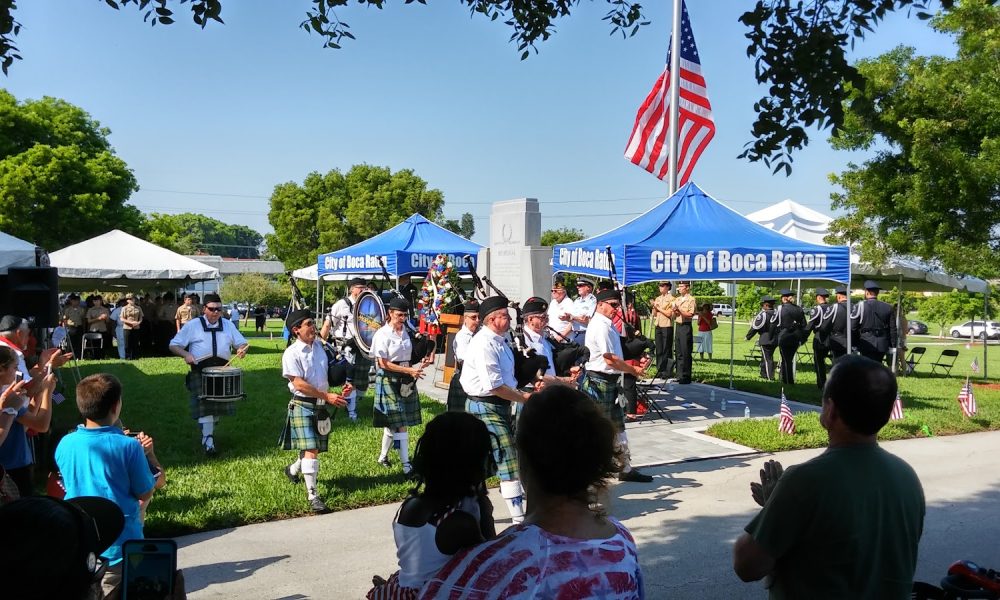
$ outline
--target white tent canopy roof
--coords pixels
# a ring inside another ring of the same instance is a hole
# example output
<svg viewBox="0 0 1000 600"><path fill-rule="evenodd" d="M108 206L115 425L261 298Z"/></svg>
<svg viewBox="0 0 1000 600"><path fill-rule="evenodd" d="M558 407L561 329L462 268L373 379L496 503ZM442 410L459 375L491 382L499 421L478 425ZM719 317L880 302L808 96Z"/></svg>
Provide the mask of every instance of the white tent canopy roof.
<svg viewBox="0 0 1000 600"><path fill-rule="evenodd" d="M852 252L851 257L852 285L861 286L865 280L872 280L888 289L902 285L901 289L917 291L949 291L953 289L970 292L983 293L989 288L986 281L970 276L955 276L917 259L905 257L892 257L880 268L861 262L859 255ZM826 243L822 240L828 235L831 217L788 199L749 214L747 218L797 240L815 243Z"/></svg>
<svg viewBox="0 0 1000 600"><path fill-rule="evenodd" d="M118 230L113 230L107 233L54 252L50 256L50 265L57 268L60 280L60 287L77 289L98 288L105 285L114 286L136 282L163 287L187 282L216 279L219 275L219 270Z"/></svg>
<svg viewBox="0 0 1000 600"><path fill-rule="evenodd" d="M318 262L311 265L292 271L291 276L296 279L308 281L317 281L318 277ZM342 281L350 279L357 276L349 273L332 273L324 276L324 281Z"/></svg>
<svg viewBox="0 0 1000 600"><path fill-rule="evenodd" d="M35 245L0 231L0 274L6 274L9 267L34 267L36 264Z"/></svg>

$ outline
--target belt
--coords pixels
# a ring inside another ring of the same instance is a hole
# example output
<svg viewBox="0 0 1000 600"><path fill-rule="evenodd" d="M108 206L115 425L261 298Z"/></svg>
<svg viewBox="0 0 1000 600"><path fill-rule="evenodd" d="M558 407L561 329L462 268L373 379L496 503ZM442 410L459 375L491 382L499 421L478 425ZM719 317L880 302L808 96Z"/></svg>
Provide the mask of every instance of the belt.
<svg viewBox="0 0 1000 600"><path fill-rule="evenodd" d="M880 335L888 330L882 329L864 329L864 328L859 331L862 333L872 333L876 335Z"/></svg>
<svg viewBox="0 0 1000 600"><path fill-rule="evenodd" d="M410 361L389 361L393 364L399 366L408 367L411 365Z"/></svg>
<svg viewBox="0 0 1000 600"><path fill-rule="evenodd" d="M510 401L505 400L495 395L481 396L477 396L469 395L468 399L473 401L496 405L500 406L509 405Z"/></svg>
<svg viewBox="0 0 1000 600"><path fill-rule="evenodd" d="M617 381L621 375L617 373L615 374L611 374L590 370L585 373L589 377L595 377L602 380L607 381Z"/></svg>
<svg viewBox="0 0 1000 600"><path fill-rule="evenodd" d="M309 404L316 404L317 400L316 398L301 396L293 394L292 399L301 402Z"/></svg>

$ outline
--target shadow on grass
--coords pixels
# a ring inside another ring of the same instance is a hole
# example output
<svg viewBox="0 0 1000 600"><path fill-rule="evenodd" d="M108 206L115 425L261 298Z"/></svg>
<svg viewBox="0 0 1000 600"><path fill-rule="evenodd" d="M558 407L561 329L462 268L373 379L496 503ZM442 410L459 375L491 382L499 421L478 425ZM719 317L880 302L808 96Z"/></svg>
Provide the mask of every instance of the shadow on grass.
<svg viewBox="0 0 1000 600"><path fill-rule="evenodd" d="M215 563L185 568L185 591L189 593L199 591L211 585L235 582L253 576L257 570L275 563L288 559L291 555L281 555L257 559L238 561Z"/></svg>

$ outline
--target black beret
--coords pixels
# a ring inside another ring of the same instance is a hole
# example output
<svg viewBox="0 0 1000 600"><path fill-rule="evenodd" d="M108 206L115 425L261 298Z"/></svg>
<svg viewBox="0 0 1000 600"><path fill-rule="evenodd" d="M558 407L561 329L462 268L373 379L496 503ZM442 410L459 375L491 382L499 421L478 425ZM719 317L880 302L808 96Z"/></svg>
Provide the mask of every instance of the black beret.
<svg viewBox="0 0 1000 600"><path fill-rule="evenodd" d="M780 296L784 297L787 296L794 296L795 292L788 288L782 288L780 291Z"/></svg>
<svg viewBox="0 0 1000 600"><path fill-rule="evenodd" d="M543 313L548 309L548 302L542 298L536 297L530 297L525 303L523 307L523 313L525 316Z"/></svg>
<svg viewBox="0 0 1000 600"><path fill-rule="evenodd" d="M312 317L312 311L305 309L301 309L290 312L286 317L285 324L289 332L292 332L295 327L301 324L301 322Z"/></svg>
<svg viewBox="0 0 1000 600"><path fill-rule="evenodd" d="M509 304L509 300L503 296L492 296L487 298L480 303L479 312L480 319L483 320L490 314L498 310L507 308Z"/></svg>
<svg viewBox="0 0 1000 600"><path fill-rule="evenodd" d="M607 290L603 290L598 293L596 297L598 302L602 302L619 301L621 300L620 295L617 291L609 289Z"/></svg>
<svg viewBox="0 0 1000 600"><path fill-rule="evenodd" d="M469 298L463 305L463 312L467 314L472 313L478 314L480 303L474 298Z"/></svg>
<svg viewBox="0 0 1000 600"><path fill-rule="evenodd" d="M410 303L406 299L399 297L394 297L389 303L388 309L406 312L410 310Z"/></svg>
<svg viewBox="0 0 1000 600"><path fill-rule="evenodd" d="M815 293L816 296L828 297L830 294L828 290L826 288L822 287L817 287Z"/></svg>
<svg viewBox="0 0 1000 600"><path fill-rule="evenodd" d="M368 286L364 278L356 277L351 279L348 283L348 287L362 286L363 287Z"/></svg>
<svg viewBox="0 0 1000 600"><path fill-rule="evenodd" d="M0 321L0 331L16 331L20 327L23 320L21 317L14 315L4 315Z"/></svg>
<svg viewBox="0 0 1000 600"><path fill-rule="evenodd" d="M599 281L597 286L598 290L613 289L615 288L611 281L605 279Z"/></svg>
<svg viewBox="0 0 1000 600"><path fill-rule="evenodd" d="M875 282L871 280L866 280L863 286L865 290L881 290L882 288Z"/></svg>
<svg viewBox="0 0 1000 600"><path fill-rule="evenodd" d="M219 295L215 293L207 293L204 297L203 304L207 304L210 302L216 302L221 303L221 299Z"/></svg>
<svg viewBox="0 0 1000 600"><path fill-rule="evenodd" d="M846 295L847 291L846 286L842 285L838 285L834 290L836 294L842 294Z"/></svg>
<svg viewBox="0 0 1000 600"><path fill-rule="evenodd" d="M761 298L761 303L773 303L775 302L775 298L769 295L766 295Z"/></svg>

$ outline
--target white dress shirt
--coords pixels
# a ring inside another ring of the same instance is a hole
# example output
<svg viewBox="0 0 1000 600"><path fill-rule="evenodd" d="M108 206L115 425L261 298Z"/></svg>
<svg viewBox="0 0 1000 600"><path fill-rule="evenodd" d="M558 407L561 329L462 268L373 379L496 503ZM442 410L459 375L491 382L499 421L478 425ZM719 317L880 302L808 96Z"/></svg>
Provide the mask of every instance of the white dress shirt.
<svg viewBox="0 0 1000 600"><path fill-rule="evenodd" d="M595 294L588 294L585 298L581 296L575 299L573 303L573 317L593 317L596 313L597 302ZM588 325L575 321L574 320L573 325L574 332L583 332L587 330Z"/></svg>
<svg viewBox="0 0 1000 600"><path fill-rule="evenodd" d="M330 309L331 328L330 332L335 338L346 339L354 339L356 331L355 327L352 307L354 301L346 298L342 298L335 303Z"/></svg>
<svg viewBox="0 0 1000 600"><path fill-rule="evenodd" d="M371 347L371 358L376 359L381 358L395 363L410 362L412 354L412 345L405 327L397 334L390 323L385 323L373 336Z"/></svg>
<svg viewBox="0 0 1000 600"><path fill-rule="evenodd" d="M570 321L563 321L560 317L567 314L572 316L574 312L574 301L567 296L564 296L562 301L558 303L555 299L551 299L547 312L549 319L549 326L558 332L563 333L571 325ZM564 335L570 335L571 330Z"/></svg>
<svg viewBox="0 0 1000 600"><path fill-rule="evenodd" d="M554 359L551 345L544 335L535 333L529 327L525 327L524 332L525 340L529 348L534 348L539 356L545 356L548 361L548 368L544 374L548 376L556 376Z"/></svg>
<svg viewBox="0 0 1000 600"><path fill-rule="evenodd" d="M232 356L231 348L238 348L247 344L247 340L230 320L221 318L214 326L208 323L204 317L198 317L187 322L169 343L169 345L184 348L195 357L196 361L213 356L213 332L215 332L216 344L216 356L227 360Z"/></svg>
<svg viewBox="0 0 1000 600"><path fill-rule="evenodd" d="M493 390L505 385L513 389L517 389L517 382L514 372L514 355L504 336L497 335L488 327L483 326L475 335L466 350L466 356L459 382L468 396L490 396Z"/></svg>
<svg viewBox="0 0 1000 600"><path fill-rule="evenodd" d="M474 337L475 333L463 325L459 332L455 336L453 340L453 353L456 363L459 361L463 361L469 344Z"/></svg>
<svg viewBox="0 0 1000 600"><path fill-rule="evenodd" d="M327 392L329 388L328 375L328 359L321 342L315 339L312 345L307 345L298 339L287 347L282 356L282 376L289 378L288 387L290 392L295 393L295 389L290 379L292 377L299 377L321 392Z"/></svg>
<svg viewBox="0 0 1000 600"><path fill-rule="evenodd" d="M589 371L595 371L608 374L617 374L622 371L614 369L607 364L603 356L606 353L611 353L620 358L623 356L620 337L611 320L600 313L595 313L586 331L585 345L590 351L590 358L584 368Z"/></svg>

